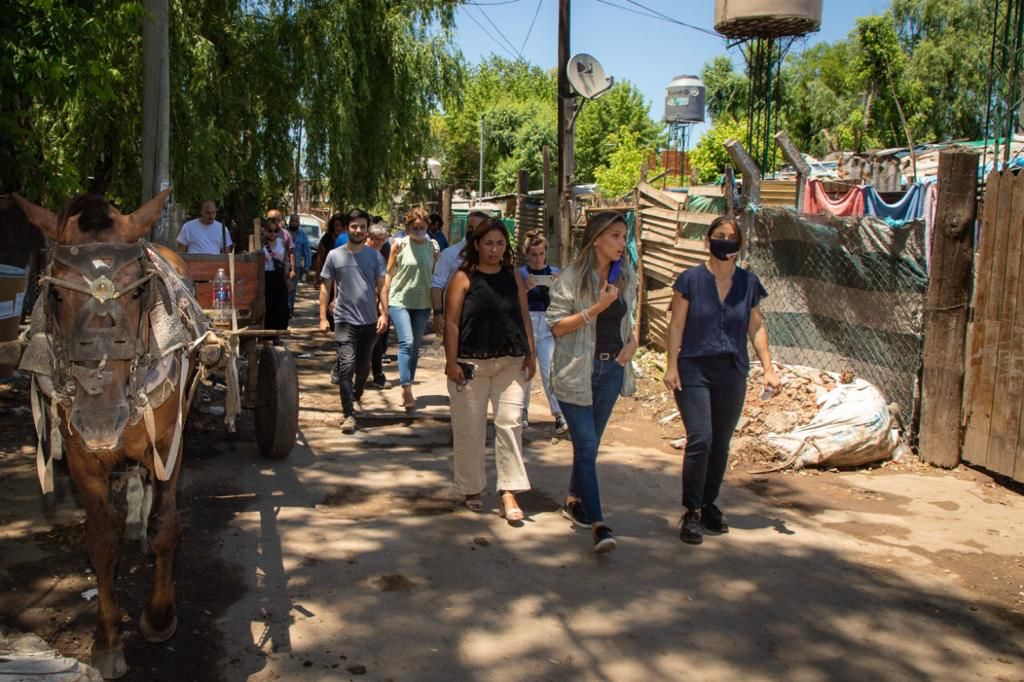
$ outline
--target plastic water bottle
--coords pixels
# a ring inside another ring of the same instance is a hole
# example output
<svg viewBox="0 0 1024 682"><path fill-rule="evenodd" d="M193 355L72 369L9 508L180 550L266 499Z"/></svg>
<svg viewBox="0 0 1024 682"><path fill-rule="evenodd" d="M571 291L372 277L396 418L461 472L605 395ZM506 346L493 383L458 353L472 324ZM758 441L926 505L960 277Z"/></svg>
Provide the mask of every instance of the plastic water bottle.
<svg viewBox="0 0 1024 682"><path fill-rule="evenodd" d="M229 326L231 324L233 308L232 299L231 285L224 268L219 268L215 277L212 283L213 295L214 323L218 325L225 325Z"/></svg>

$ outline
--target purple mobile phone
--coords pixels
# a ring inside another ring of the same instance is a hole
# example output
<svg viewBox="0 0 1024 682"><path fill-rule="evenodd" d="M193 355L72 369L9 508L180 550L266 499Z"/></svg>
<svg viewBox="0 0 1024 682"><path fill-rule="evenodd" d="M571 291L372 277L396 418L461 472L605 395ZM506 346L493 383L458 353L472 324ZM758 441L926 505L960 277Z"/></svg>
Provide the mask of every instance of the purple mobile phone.
<svg viewBox="0 0 1024 682"><path fill-rule="evenodd" d="M608 277L608 283L613 284L617 281L619 274L621 266L621 259L612 262L609 272Z"/></svg>

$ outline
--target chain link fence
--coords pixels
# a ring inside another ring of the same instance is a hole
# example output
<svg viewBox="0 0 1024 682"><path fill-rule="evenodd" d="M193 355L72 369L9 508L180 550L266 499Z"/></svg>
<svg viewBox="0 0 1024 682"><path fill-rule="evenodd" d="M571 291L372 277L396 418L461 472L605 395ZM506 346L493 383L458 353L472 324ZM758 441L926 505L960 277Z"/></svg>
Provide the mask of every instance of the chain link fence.
<svg viewBox="0 0 1024 682"><path fill-rule="evenodd" d="M889 402L898 404L905 425L911 425L916 407L923 346L923 314L928 276L924 245L925 230L923 220L895 228L872 217L846 218L801 215L787 209L764 208L744 214L749 232L744 253L746 266L759 276L770 295L761 303L774 359L782 363L804 365L835 372L850 371L877 386Z"/></svg>

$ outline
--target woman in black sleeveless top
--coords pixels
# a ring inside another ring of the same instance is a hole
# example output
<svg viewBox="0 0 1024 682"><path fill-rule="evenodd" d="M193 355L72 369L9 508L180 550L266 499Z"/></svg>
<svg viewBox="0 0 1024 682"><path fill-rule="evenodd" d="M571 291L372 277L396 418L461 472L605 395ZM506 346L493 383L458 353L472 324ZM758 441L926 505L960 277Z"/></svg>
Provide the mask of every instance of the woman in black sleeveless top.
<svg viewBox="0 0 1024 682"><path fill-rule="evenodd" d="M514 494L530 488L523 461L521 416L526 384L535 373L535 354L525 286L520 276L513 269L504 224L489 218L481 222L466 241L463 264L452 278L447 289L445 308L445 346L455 457L454 483L471 511L483 510L481 495L486 485L484 458L488 404L492 405L494 414L497 487L502 496L501 514L510 522L522 521L523 515Z"/></svg>

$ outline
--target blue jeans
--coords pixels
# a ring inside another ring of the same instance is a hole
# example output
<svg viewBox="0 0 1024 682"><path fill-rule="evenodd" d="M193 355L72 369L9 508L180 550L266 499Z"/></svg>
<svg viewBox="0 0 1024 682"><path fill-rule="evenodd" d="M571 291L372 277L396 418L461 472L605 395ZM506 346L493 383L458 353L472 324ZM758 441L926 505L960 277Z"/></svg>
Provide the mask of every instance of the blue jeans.
<svg viewBox="0 0 1024 682"><path fill-rule="evenodd" d="M622 388L624 376L624 368L613 360L602 360L594 359L592 379L592 406L581 406L561 401L562 413L568 425L573 447L573 463L568 495L581 500L587 519L591 522L603 522L596 463L597 453L603 433Z"/></svg>
<svg viewBox="0 0 1024 682"><path fill-rule="evenodd" d="M411 385L415 378L422 338L426 324L431 314L431 309L411 309L395 306L389 306L389 316L395 327L399 345L398 360L400 385L405 386Z"/></svg>
<svg viewBox="0 0 1024 682"><path fill-rule="evenodd" d="M295 279L291 281L291 286L288 299L290 317L294 317L294 309L296 298L297 290L299 282L303 279L305 273L297 272Z"/></svg>
<svg viewBox="0 0 1024 682"><path fill-rule="evenodd" d="M686 442L682 480L682 505L689 510L698 510L703 506L715 503L726 471L731 439L742 412L746 394L746 375L736 364L734 356L726 354L699 358L680 358L678 363L682 389L675 392L675 397L686 431Z"/></svg>

